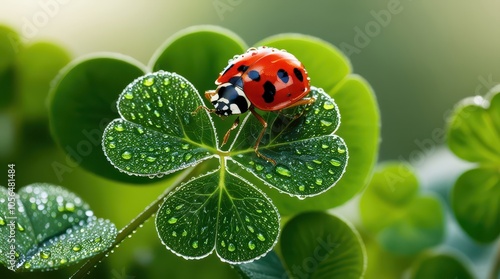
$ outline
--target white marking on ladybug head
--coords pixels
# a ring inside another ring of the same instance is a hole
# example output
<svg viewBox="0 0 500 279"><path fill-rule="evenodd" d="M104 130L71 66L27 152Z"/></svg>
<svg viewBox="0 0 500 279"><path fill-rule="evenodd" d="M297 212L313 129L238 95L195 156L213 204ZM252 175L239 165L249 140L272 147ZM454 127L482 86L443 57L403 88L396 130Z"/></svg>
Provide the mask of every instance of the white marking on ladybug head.
<svg viewBox="0 0 500 279"><path fill-rule="evenodd" d="M231 104L230 107L229 107L233 115L234 114L241 114L241 111L238 105L234 104Z"/></svg>

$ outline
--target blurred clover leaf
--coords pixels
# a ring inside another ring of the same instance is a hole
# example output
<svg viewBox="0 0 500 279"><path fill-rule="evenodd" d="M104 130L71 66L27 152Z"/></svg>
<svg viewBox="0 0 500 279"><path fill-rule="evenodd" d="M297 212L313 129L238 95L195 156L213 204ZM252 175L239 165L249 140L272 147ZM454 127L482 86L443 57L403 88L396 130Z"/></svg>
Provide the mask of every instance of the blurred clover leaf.
<svg viewBox="0 0 500 279"><path fill-rule="evenodd" d="M28 121L39 121L39 119L46 119L46 98L49 91L50 82L57 74L60 69L69 62L70 58L68 53L61 47L52 43L44 42L37 42L33 44L25 46L21 41L18 34L9 28L4 26L0 26L0 88L2 88L2 97L0 100L0 109L10 105L16 105L23 118Z"/></svg>
<svg viewBox="0 0 500 279"><path fill-rule="evenodd" d="M16 195L10 188L0 187L0 237L2 241L0 245L0 262L11 270L22 271L52 270L71 265L100 253L111 247L117 234L115 226L107 220L96 218L88 205L78 196L60 187L47 184L37 183L22 188Z"/></svg>
<svg viewBox="0 0 500 279"><path fill-rule="evenodd" d="M366 253L360 236L354 228L339 218L322 212L308 212L296 216L286 224L283 230L280 243L281 251L289 272L290 278L330 278L355 279L363 277L366 266Z"/></svg>
<svg viewBox="0 0 500 279"><path fill-rule="evenodd" d="M495 241L500 233L500 195L500 85L492 89L485 98L478 96L463 100L456 108L448 127L448 146L458 157L471 162L475 162L479 165L474 169L465 172L458 178L452 190L451 197L453 211L461 227L474 239L483 243Z"/></svg>
<svg viewBox="0 0 500 279"><path fill-rule="evenodd" d="M469 270L469 269L459 258L452 254L427 254L423 256L412 265L408 278L415 279L440 279L446 276L446 278L463 279L473 279L474 277Z"/></svg>
<svg viewBox="0 0 500 279"><path fill-rule="evenodd" d="M243 279L251 279L255 278L268 279L285 279L289 277L285 277L286 271L280 259L277 254L273 250L265 256L258 260L248 263L244 264L232 265Z"/></svg>
<svg viewBox="0 0 500 279"><path fill-rule="evenodd" d="M370 184L362 196L360 202L360 212L363 225L371 234L375 235L381 246L390 252L407 255L415 254L427 248L437 245L444 239L444 214L443 207L439 199L433 196L419 193L419 187L417 179L412 170L406 165L398 163L390 163L382 166L376 171Z"/></svg>

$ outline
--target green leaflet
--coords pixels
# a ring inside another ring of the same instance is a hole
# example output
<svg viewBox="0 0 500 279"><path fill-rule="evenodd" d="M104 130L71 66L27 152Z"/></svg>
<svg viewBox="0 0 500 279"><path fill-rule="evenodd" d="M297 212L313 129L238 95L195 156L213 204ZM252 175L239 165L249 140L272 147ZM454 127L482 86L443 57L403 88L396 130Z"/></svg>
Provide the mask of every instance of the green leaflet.
<svg viewBox="0 0 500 279"><path fill-rule="evenodd" d="M46 184L32 184L21 189L17 195L12 195L7 188L0 187L0 237L2 241L0 245L0 262L12 270L19 271L52 270L73 264L101 253L113 244L117 231L114 225L107 220L99 219L95 217L87 204L82 201L80 197L59 187Z"/></svg>
<svg viewBox="0 0 500 279"><path fill-rule="evenodd" d="M252 261L263 256L275 246L279 231L279 216L277 210L268 198L261 192L236 175L228 171L222 166L221 168L194 179L179 187L167 197L158 212L156 219L156 224L159 236L162 241L171 251L187 259L202 258L211 253L214 249L221 260L231 263L243 263Z"/></svg>

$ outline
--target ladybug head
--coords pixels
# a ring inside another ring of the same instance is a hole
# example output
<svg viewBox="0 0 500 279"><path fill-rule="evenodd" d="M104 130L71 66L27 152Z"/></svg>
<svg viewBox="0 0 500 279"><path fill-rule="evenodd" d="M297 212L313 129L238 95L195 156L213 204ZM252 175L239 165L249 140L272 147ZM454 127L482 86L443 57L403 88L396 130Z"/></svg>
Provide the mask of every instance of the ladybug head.
<svg viewBox="0 0 500 279"><path fill-rule="evenodd" d="M211 93L208 93L211 102L215 108L215 113L221 116L227 116L237 114L241 114L247 111L251 104L245 95L243 90L240 86L227 82L229 83L224 83L218 86L216 90Z"/></svg>

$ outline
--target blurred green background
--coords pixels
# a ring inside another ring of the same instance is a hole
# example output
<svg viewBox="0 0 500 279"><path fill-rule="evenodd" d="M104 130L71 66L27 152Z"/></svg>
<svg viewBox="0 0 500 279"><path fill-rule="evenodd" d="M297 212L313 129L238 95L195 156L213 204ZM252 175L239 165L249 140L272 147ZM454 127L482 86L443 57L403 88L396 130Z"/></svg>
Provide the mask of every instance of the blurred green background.
<svg viewBox="0 0 500 279"><path fill-rule="evenodd" d="M367 79L375 90L381 110L382 132L380 160L396 159L409 161L418 167L423 167L424 160L414 160L415 151L429 151L421 142L442 145L442 141L433 139L433 132L444 127L446 119L455 103L467 96L485 94L489 88L500 81L500 37L498 32L500 25L500 2L495 0L459 1L387 0L365 1L316 1L290 0L286 1L240 0L190 1L56 0L22 1L0 0L0 24L7 25L17 31L26 45L41 41L51 41L66 49L73 59L94 52L109 51L122 53L147 64L155 50L170 36L181 29L194 25L205 24L218 25L234 31L250 45L270 35L287 32L297 32L319 37L347 52L355 72ZM78 168L72 169L59 179L52 168L53 162L66 162L65 154L53 143L46 123L20 115L11 108L0 112L1 139L0 144L0 162L5 170L8 161L17 164L17 181L19 186L35 182L49 182L67 187L83 197L93 208L97 216L111 219L120 229L166 187L160 184L138 187L107 181ZM155 266L159 273L183 269L182 277L202 269L207 279L212 274L235 276L228 266L219 263L215 257L197 262L186 262L166 251L161 245L150 221L138 235L123 244L107 263L112 266L107 274L142 274L144 267ZM37 102L38 107L46 112L45 103ZM37 101L41 96L32 96ZM5 179L1 179L0 184L5 184Z"/></svg>

